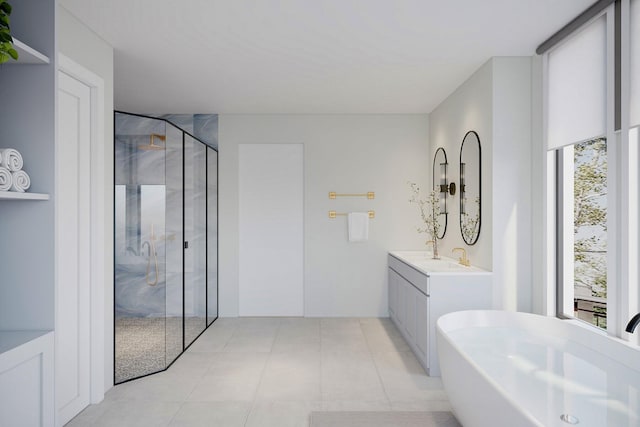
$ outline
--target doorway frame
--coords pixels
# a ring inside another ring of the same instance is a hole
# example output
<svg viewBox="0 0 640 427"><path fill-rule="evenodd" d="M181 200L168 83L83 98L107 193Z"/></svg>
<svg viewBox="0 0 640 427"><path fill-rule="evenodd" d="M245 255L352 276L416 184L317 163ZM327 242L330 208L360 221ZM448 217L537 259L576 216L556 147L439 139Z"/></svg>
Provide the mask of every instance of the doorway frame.
<svg viewBox="0 0 640 427"><path fill-rule="evenodd" d="M90 387L90 404L100 403L104 398L106 380L105 375L105 327L108 323L105 319L105 300L106 296L105 279L105 200L106 193L105 186L105 118L104 114L105 86L104 79L62 53L58 53L57 71L64 73L88 86L90 90L90 212L90 367L89 375ZM62 141L56 141L56 170L62 166L58 162L58 152ZM56 204L56 239L58 239L58 219L61 213ZM58 321L58 304L57 299L58 283L56 283L56 330ZM56 128L58 123L58 114L56 110ZM56 72L56 88L58 75ZM56 269L58 262L56 254Z"/></svg>

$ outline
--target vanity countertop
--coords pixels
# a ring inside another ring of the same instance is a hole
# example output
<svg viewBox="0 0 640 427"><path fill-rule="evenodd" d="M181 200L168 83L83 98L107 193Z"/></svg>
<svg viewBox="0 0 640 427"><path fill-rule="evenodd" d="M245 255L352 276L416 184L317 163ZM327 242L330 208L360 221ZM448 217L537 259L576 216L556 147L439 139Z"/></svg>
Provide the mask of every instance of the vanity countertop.
<svg viewBox="0 0 640 427"><path fill-rule="evenodd" d="M390 251L390 255L419 271L427 275L439 274L492 274L488 271L474 266L463 266L455 259L443 256L439 259L432 259L432 252L424 251Z"/></svg>

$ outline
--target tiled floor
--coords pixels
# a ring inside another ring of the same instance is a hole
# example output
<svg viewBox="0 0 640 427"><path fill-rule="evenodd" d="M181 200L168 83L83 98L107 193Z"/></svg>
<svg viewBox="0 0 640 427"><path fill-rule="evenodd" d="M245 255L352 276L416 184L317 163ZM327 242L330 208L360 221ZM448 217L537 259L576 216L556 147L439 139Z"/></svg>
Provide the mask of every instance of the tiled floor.
<svg viewBox="0 0 640 427"><path fill-rule="evenodd" d="M309 412L321 410L451 410L440 379L428 377L391 321L387 319L243 318L223 318L217 320L168 371L117 386L108 392L102 404L90 406L66 426L181 426L253 426L266 427L307 426Z"/></svg>

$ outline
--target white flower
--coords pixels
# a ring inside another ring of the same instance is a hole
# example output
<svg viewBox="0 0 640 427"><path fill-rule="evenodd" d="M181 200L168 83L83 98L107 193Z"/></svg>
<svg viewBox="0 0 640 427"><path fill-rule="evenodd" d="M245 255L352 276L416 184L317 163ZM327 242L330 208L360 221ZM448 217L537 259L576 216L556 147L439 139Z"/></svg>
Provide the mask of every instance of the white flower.
<svg viewBox="0 0 640 427"><path fill-rule="evenodd" d="M438 220L440 213L440 207L438 195L435 191L431 191L426 201L420 198L420 190L416 183L408 182L412 191L412 196L408 202L417 204L420 210L421 216L425 226L424 228L417 227L417 232L422 232L429 233L435 242L438 237L440 229L440 224Z"/></svg>

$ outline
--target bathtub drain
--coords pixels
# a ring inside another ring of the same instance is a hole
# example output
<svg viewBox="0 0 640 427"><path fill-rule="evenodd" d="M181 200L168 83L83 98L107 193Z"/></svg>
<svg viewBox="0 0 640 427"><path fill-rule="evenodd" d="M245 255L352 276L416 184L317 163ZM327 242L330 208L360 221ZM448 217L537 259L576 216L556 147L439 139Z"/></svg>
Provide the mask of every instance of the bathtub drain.
<svg viewBox="0 0 640 427"><path fill-rule="evenodd" d="M569 424L575 425L579 423L579 419L571 415L567 414L562 414L560 417L561 420Z"/></svg>

